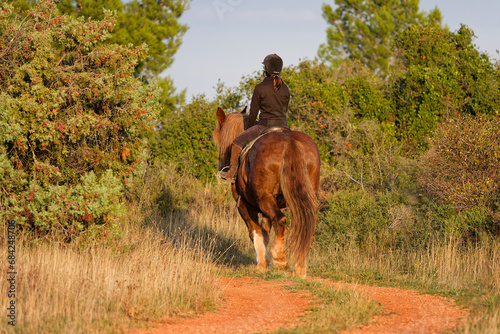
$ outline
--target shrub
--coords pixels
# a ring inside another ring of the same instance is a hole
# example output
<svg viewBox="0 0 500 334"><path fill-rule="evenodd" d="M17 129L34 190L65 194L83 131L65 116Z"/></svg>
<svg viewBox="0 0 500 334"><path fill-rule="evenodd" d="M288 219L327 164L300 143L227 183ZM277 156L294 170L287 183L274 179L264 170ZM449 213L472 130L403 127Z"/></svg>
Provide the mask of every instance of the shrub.
<svg viewBox="0 0 500 334"><path fill-rule="evenodd" d="M395 47L402 60L401 66L403 70L398 74L391 77L391 86L389 93L394 104L396 128L398 137L409 144L409 149L424 149L428 147L428 141L433 131L441 121L464 114L497 114L500 101L499 83L494 66L486 54L482 54L476 50L472 42L474 34L468 27L462 26L455 34L439 27L415 25L407 28L395 41Z"/></svg>
<svg viewBox="0 0 500 334"><path fill-rule="evenodd" d="M187 171L194 176L203 180L206 180L213 175L216 170L218 158L216 147L212 139L212 133L216 123L215 113L217 109L216 103L206 101L203 95L193 99L190 103L183 106L177 110L169 112L165 117L162 122L152 146L152 156L157 161L170 162L175 164L178 172Z"/></svg>
<svg viewBox="0 0 500 334"><path fill-rule="evenodd" d="M423 158L421 164L421 172L418 178L419 184L428 194L440 202L453 206L457 211L474 210L478 208L482 210L486 208L491 217L495 218L500 198L500 119L496 117L488 118L481 116L474 117L470 116L464 116L456 120L452 120L440 126L432 142L432 148ZM488 227L498 229L498 225Z"/></svg>
<svg viewBox="0 0 500 334"><path fill-rule="evenodd" d="M392 110L390 103L383 95L383 82L379 79L369 70L357 63L347 61L337 68L328 67L316 61L303 61L298 66L286 68L283 72L283 78L291 90L292 98L289 107L289 123L296 128L309 134L319 146L322 159L328 161L333 161L338 154L340 147L348 143L349 139L347 137L353 126L366 120L374 120L380 122L389 121Z"/></svg>
<svg viewBox="0 0 500 334"><path fill-rule="evenodd" d="M146 152L146 142L141 134L153 125L158 109L158 90L155 84L145 85L133 76L135 64L146 56L146 46L134 48L104 44L114 26L114 17L108 12L102 21L76 19L58 14L51 0L39 2L24 18L15 15L11 6L4 4L0 14L0 53L3 57L0 67L0 150L1 220L14 219L19 224L41 231L74 228L81 230L92 224L100 224L110 221L118 207L123 189L132 185L133 176L141 171Z"/></svg>
<svg viewBox="0 0 500 334"><path fill-rule="evenodd" d="M322 209L319 217L317 238L320 245L336 244L340 246L355 245L364 248L375 244L393 247L398 246L410 246L422 240L416 224L417 218L412 209L398 193L389 191L379 192L367 192L360 189L341 189L329 195L327 202Z"/></svg>

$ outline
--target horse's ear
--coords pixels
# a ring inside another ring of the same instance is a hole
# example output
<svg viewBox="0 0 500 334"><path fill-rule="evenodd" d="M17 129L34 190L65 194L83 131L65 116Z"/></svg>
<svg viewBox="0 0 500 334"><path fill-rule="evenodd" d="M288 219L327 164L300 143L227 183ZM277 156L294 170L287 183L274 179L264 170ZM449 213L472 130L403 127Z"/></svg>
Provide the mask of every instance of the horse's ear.
<svg viewBox="0 0 500 334"><path fill-rule="evenodd" d="M241 114L245 114L247 109L247 106L245 106L241 113Z"/></svg>
<svg viewBox="0 0 500 334"><path fill-rule="evenodd" d="M216 113L216 116L220 124L224 123L225 119L226 119L226 115L224 111L219 106Z"/></svg>

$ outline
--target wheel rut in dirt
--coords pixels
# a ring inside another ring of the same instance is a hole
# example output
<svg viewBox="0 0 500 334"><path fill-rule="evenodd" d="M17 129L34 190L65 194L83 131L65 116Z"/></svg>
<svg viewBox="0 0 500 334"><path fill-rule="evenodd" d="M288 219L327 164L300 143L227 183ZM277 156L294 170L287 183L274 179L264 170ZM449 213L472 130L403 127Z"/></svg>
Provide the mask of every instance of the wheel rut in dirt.
<svg viewBox="0 0 500 334"><path fill-rule="evenodd" d="M224 288L223 304L218 311L205 313L193 318L173 318L155 328L136 331L132 333L168 334L211 333L269 333L281 328L293 328L299 325L302 318L314 304L314 297L308 292L287 291L286 286L292 286L297 283L270 281L248 277L238 278L224 278L220 277L219 282ZM335 282L330 280L313 278L309 280L326 284L331 284L344 289L353 289L371 298L381 304L384 314L375 317L369 325L342 332L355 334L360 333L442 333L450 330L466 319L468 311L460 308L451 300L440 296L421 294L415 291L403 289L371 286L348 283Z"/></svg>

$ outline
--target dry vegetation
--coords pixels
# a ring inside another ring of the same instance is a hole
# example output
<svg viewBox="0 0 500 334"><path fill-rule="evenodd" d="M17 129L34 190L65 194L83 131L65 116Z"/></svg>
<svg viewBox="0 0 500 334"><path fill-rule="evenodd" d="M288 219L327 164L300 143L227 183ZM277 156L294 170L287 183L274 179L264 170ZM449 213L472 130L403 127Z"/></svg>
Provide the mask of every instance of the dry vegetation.
<svg viewBox="0 0 500 334"><path fill-rule="evenodd" d="M202 252L188 244L174 246L156 230L131 227L126 231L122 240L127 250L118 252L106 246L86 247L79 249L71 245L52 244L43 242L36 244L32 244L22 236L18 241L17 264L17 305L18 323L14 330L20 333L86 333L98 330L118 330L136 321L147 320L159 320L172 313L201 311L214 304L217 296L209 276L213 273L213 267ZM7 280L2 280L2 291L6 291ZM1 325L3 330L7 330L7 324L4 320ZM5 253L4 246L1 253Z"/></svg>
<svg viewBox="0 0 500 334"><path fill-rule="evenodd" d="M172 215L162 216L157 212L146 217L143 209L147 203L129 203L123 218L123 235L88 241L85 235L80 235L70 244L61 242L56 236L46 240L35 239L27 234L18 234L16 242L16 268L18 273L16 282L17 324L14 328L1 321L0 332L13 331L20 333L65 333L120 332L130 326L137 326L144 321L162 320L172 314L192 314L212 308L221 297L212 278L215 273L213 246L209 240L193 238L193 231L178 230L173 238L165 229L168 225L172 231L186 223L186 217ZM0 247L1 257L7 259L6 239L2 237ZM3 300L6 295L8 281L2 280L0 284Z"/></svg>
<svg viewBox="0 0 500 334"><path fill-rule="evenodd" d="M334 278L340 280L362 282L370 284L387 284L395 286L404 286L430 293L438 293L456 299L461 306L470 308L472 312L464 328L456 329L460 333L498 333L500 326L500 247L498 240L491 240L480 245L470 246L465 246L459 241L450 239L447 243L431 242L422 251L392 251L374 244L362 250L354 245L342 247L331 246L326 250L313 252L311 267L315 268L315 274Z"/></svg>

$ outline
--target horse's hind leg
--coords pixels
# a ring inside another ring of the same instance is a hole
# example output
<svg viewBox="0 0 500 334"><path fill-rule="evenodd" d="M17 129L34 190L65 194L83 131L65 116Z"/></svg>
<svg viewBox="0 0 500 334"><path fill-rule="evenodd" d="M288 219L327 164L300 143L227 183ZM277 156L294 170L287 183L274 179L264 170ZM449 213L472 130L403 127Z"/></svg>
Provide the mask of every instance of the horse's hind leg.
<svg viewBox="0 0 500 334"><path fill-rule="evenodd" d="M273 245L272 252L273 258L273 262L275 266L281 269L286 270L288 269L288 265L285 252L285 240L286 222L286 218L282 213L280 218L278 218L277 222L274 226L275 230L275 239Z"/></svg>
<svg viewBox="0 0 500 334"><path fill-rule="evenodd" d="M262 217L261 228L262 232L266 249L267 249L269 242L269 237L272 226L272 224L270 220L266 217L264 216Z"/></svg>
<svg viewBox="0 0 500 334"><path fill-rule="evenodd" d="M288 268L288 264L286 259L285 248L285 240L286 222L286 218L277 205L274 200L267 201L268 205L261 205L261 209L263 210L263 214L269 225L270 220L275 230L275 238L273 244L272 250L273 260L273 265L278 268L285 270L289 269Z"/></svg>
<svg viewBox="0 0 500 334"><path fill-rule="evenodd" d="M267 248L267 244L269 240L269 236L267 232L262 230L258 222L258 213L250 208L240 199L238 206L238 210L241 216L244 220L247 226L249 232L249 236L253 244L256 253L257 267L264 270L268 270Z"/></svg>

